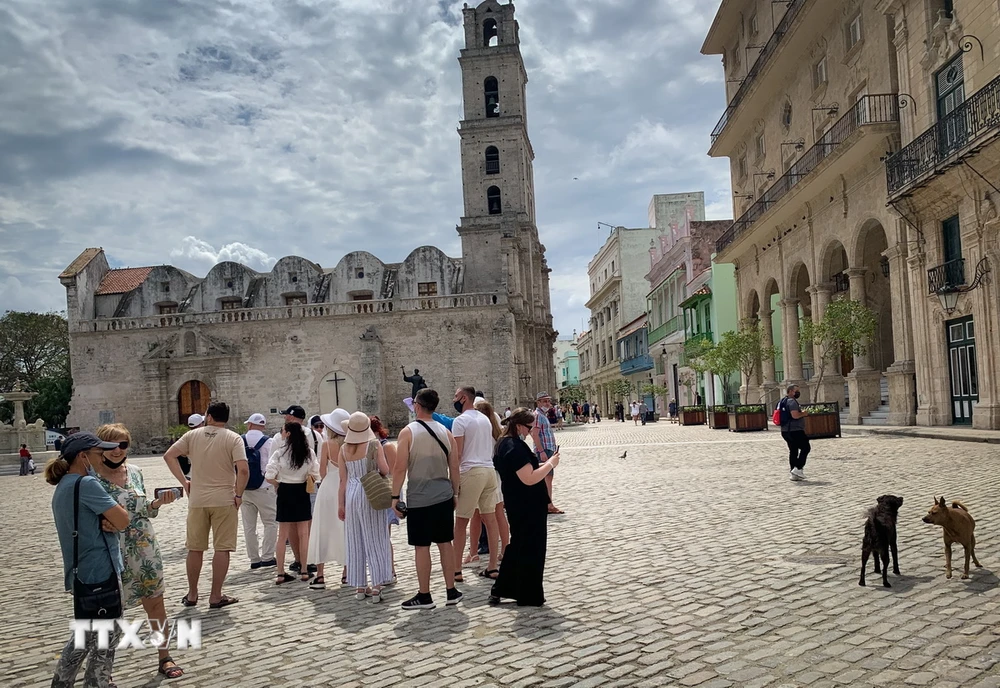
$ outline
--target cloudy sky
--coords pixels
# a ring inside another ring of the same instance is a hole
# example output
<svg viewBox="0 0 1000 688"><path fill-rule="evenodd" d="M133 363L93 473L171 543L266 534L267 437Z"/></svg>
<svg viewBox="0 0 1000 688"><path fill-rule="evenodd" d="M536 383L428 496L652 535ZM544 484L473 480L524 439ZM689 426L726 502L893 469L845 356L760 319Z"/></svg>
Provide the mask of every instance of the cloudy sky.
<svg viewBox="0 0 1000 688"><path fill-rule="evenodd" d="M462 115L459 51L463 46L461 0L0 0L0 310L62 310L66 296L56 276L85 246L104 246L114 267L171 263L201 276L218 260L231 259L265 270L284 254L303 255L329 268L351 250L367 249L387 262L399 261L418 245L433 244L456 256L462 254L455 226L463 213L456 126ZM724 106L721 61L698 52L720 0L521 0L516 5L528 83L529 133L534 147L538 226L552 269L553 316L563 336L580 327L588 294L587 263L608 236L596 223L644 227L651 194L705 190L710 220L731 217L728 166L706 156L710 131Z"/></svg>

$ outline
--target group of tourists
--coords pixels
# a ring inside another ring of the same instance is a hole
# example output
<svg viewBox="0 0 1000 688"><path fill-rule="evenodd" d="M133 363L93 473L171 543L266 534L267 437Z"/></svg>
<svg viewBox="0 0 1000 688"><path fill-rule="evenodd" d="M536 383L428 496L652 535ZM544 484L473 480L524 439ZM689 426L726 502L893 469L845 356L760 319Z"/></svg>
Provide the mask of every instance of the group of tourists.
<svg viewBox="0 0 1000 688"><path fill-rule="evenodd" d="M574 401L570 404L570 408L574 422L581 423L596 423L601 421L600 407L597 403L593 403L589 401L579 402Z"/></svg>
<svg viewBox="0 0 1000 688"><path fill-rule="evenodd" d="M246 434L229 431L230 409L223 401L211 402L204 414L188 419L191 427L163 456L167 466L182 487L146 490L141 469L126 462L133 439L124 424L110 424L66 437L59 457L45 465L45 479L55 486L52 507L63 558L65 588L73 592L75 618L120 618L124 609L142 606L152 628L162 635L157 670L168 679L184 673L166 650L167 624L162 556L152 522L162 508L187 495L186 557L187 589L180 603L190 608L203 604L199 585L205 553L212 545L212 573L207 602L209 609L220 609L240 602L223 591L241 518L250 570L274 567L276 586L301 581L314 590L326 589L326 564L333 564L341 570L341 585L353 588L356 600L381 603L383 590L397 582L389 529L405 522L408 544L415 549L417 594L402 603L404 611L435 608L430 588L431 546L436 544L444 576L446 605L458 604L464 597L456 584L464 582L463 566L478 560L483 529L488 562L477 574L493 581L488 601L493 606L507 599L523 606L542 606L547 514L564 513L552 504L553 473L560 459L549 415L553 402L547 393L539 393L535 410L507 408L503 419L474 387L460 387L453 396L455 418L436 413L441 400L435 390L423 388L407 401L412 419L393 444L379 417L339 409L308 419L304 408L295 404L284 410L280 432L267 437L265 415L256 412L246 419ZM61 653L52 686L71 686L85 661L85 685L114 686L111 673L120 632L116 627L108 649L98 648L96 631L88 631L84 648L71 638ZM471 526L470 551L465 557L465 542ZM285 567L289 546L293 561Z"/></svg>

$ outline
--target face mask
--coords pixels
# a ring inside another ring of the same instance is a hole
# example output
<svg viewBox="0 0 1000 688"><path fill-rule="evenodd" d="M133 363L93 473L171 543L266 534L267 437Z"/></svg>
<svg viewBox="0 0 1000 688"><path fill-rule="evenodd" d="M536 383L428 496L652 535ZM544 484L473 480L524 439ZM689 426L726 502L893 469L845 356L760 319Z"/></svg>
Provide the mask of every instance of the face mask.
<svg viewBox="0 0 1000 688"><path fill-rule="evenodd" d="M801 393L800 391L796 391L793 396L796 400L797 399L800 397Z"/></svg>
<svg viewBox="0 0 1000 688"><path fill-rule="evenodd" d="M120 462L115 462L105 457L103 460L104 465L111 469L116 469L123 465L127 458L128 457L123 457Z"/></svg>
<svg viewBox="0 0 1000 688"><path fill-rule="evenodd" d="M457 413L463 413L464 406L463 402L459 401L454 401L454 407Z"/></svg>

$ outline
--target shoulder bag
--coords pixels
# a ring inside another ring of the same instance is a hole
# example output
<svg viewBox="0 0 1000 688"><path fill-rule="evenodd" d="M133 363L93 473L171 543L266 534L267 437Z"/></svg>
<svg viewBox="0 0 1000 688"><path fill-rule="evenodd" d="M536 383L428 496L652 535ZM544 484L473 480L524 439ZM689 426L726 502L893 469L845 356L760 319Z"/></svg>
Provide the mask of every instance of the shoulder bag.
<svg viewBox="0 0 1000 688"><path fill-rule="evenodd" d="M415 421L420 424L435 440L441 448L445 454L447 459L450 455L450 450L442 441L432 430L426 423L427 422L420 420Z"/></svg>
<svg viewBox="0 0 1000 688"><path fill-rule="evenodd" d="M377 445L369 443L369 455L366 459L372 469L361 477L360 481L369 504L374 510L379 511L390 509L392 504L391 487L388 477L382 477L377 468L377 463L371 456L373 446L377 451Z"/></svg>
<svg viewBox="0 0 1000 688"><path fill-rule="evenodd" d="M123 605L119 575L115 569L115 561L102 531L102 538L107 549L112 566L112 574L105 582L95 584L82 582L78 579L79 503L79 494L82 477L77 480L74 489L73 571L74 619L116 619L122 617Z"/></svg>

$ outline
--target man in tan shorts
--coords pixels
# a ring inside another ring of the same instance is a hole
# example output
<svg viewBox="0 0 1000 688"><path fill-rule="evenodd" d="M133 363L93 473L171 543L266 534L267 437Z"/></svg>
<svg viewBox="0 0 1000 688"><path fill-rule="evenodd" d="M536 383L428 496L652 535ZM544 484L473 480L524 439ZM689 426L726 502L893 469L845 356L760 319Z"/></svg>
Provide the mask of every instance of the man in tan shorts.
<svg viewBox="0 0 1000 688"><path fill-rule="evenodd" d="M473 407L476 397L475 388L464 387L456 390L454 405L460 415L453 421L452 432L456 441L460 460L460 486L456 499L456 510L454 548L456 560L456 582L462 582L462 563L469 521L478 508L486 529L489 541L489 563L480 575L493 580L498 574L499 534L495 513L498 489L497 474L493 464L493 447L492 424L488 418Z"/></svg>
<svg viewBox="0 0 1000 688"><path fill-rule="evenodd" d="M239 602L236 598L221 594L230 563L230 553L236 549L238 513L249 475L246 453L240 435L226 428L230 413L228 405L222 402L212 402L206 412L206 425L187 432L169 448L164 457L170 471L184 486L190 499L187 520L186 564L189 589L181 601L184 606L195 606L198 601L198 586L204 553L208 548L210 531L214 552L212 562L212 581L209 605L213 610ZM191 463L191 480L186 480L176 457L187 455Z"/></svg>

